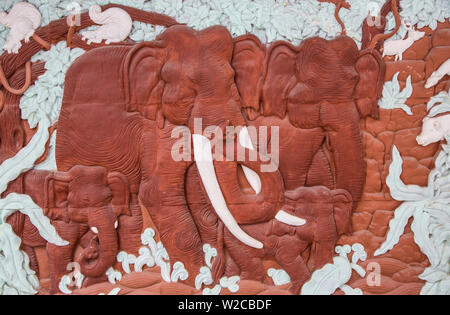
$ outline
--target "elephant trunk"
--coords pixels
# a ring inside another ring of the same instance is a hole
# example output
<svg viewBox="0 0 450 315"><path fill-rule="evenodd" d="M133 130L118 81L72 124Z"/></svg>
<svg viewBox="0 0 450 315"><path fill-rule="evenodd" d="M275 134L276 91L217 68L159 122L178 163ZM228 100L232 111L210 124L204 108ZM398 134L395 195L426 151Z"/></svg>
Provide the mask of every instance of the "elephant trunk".
<svg viewBox="0 0 450 315"><path fill-rule="evenodd" d="M260 249L263 248L263 244L250 236L242 230L229 210L222 192L217 180L216 173L214 169L213 161L212 157L211 144L207 138L203 136L194 134L193 138L194 156L200 177L207 194L212 205L218 216L231 233L238 239L245 244L251 247Z"/></svg>
<svg viewBox="0 0 450 315"><path fill-rule="evenodd" d="M335 177L337 189L345 189L351 194L354 208L359 201L361 197L365 181L365 165L361 133L359 127L359 113L353 101L347 103L343 103L338 106L330 104L322 105L321 112L321 118L326 124L329 142L332 152L335 164Z"/></svg>
<svg viewBox="0 0 450 315"><path fill-rule="evenodd" d="M116 261L116 257L118 250L118 239L116 230L114 226L114 222L107 222L109 223L93 227L91 229L98 233L91 241L90 245L81 253L78 261L80 265L81 273L87 277L99 277L105 274L105 273Z"/></svg>

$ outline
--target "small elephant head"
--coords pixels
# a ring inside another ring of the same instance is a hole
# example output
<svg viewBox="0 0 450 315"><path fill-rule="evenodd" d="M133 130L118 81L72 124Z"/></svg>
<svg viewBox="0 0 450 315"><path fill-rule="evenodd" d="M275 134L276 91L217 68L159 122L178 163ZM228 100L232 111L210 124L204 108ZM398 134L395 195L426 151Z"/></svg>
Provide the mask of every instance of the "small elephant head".
<svg viewBox="0 0 450 315"><path fill-rule="evenodd" d="M294 211L295 216L305 218L308 225L308 221L318 222L322 219L328 219L332 218L334 222L333 226L328 227L336 230L329 233L336 233L338 236L350 233L351 229L352 199L350 194L345 190L339 189L331 190L323 186L318 186L316 187L300 187L295 190L286 192L285 194L287 203L291 205Z"/></svg>
<svg viewBox="0 0 450 315"><path fill-rule="evenodd" d="M118 248L118 237L117 232L118 222L117 218L123 214L128 214L129 208L129 194L128 181L122 174L114 172L108 173L104 167L94 167L76 166L67 172L55 172L46 177L45 191L46 209L52 219L61 220L88 226L95 235L88 248L81 253L78 260L80 264L82 274L89 277L97 277L103 275L106 270L114 264Z"/></svg>
<svg viewBox="0 0 450 315"><path fill-rule="evenodd" d="M228 120L235 126L245 126L245 121L241 113L238 94L234 81L234 70L230 65L233 49L233 41L229 32L223 26L215 26L199 31L183 26L175 26L168 29L153 42L140 44L130 51L125 62L123 75L128 106L127 111L139 111L147 118L158 121L159 127L166 120L175 125L182 125L193 127L194 118L203 118L203 126L220 126Z"/></svg>

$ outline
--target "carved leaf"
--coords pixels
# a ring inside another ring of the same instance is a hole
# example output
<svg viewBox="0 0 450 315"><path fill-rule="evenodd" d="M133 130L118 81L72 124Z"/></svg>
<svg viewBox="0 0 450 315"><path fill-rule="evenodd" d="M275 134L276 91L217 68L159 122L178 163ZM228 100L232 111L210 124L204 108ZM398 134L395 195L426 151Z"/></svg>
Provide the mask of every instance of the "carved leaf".
<svg viewBox="0 0 450 315"><path fill-rule="evenodd" d="M392 81L386 82L384 85L382 94L383 96L379 103L380 107L386 109L390 109L399 108L405 111L408 115L412 115L412 112L409 106L405 104L407 99L411 97L413 90L411 82L411 76L408 76L405 88L400 91L400 86L398 80L399 71L393 77Z"/></svg>
<svg viewBox="0 0 450 315"><path fill-rule="evenodd" d="M434 117L439 114L450 112L450 97L449 92L442 91L442 92L435 96L433 96L427 104L428 117Z"/></svg>
<svg viewBox="0 0 450 315"><path fill-rule="evenodd" d="M378 256L383 254L392 249L398 242L401 235L403 234L405 226L407 225L409 218L413 215L416 208L416 203L410 202L404 202L400 207L395 210L394 218L389 222L389 231L386 239L379 249L375 251L374 256Z"/></svg>
<svg viewBox="0 0 450 315"><path fill-rule="evenodd" d="M429 225L430 219L429 214L419 207L414 214L414 219L411 228L414 233L414 237L415 243L419 246L421 250L428 258L432 266L438 264L440 259L439 254L430 238Z"/></svg>
<svg viewBox="0 0 450 315"><path fill-rule="evenodd" d="M352 270L351 266L349 261L341 256L333 257L333 264L329 264L325 265L321 270L317 270L313 273L311 278L308 282L303 285L301 293L303 295L330 295L334 293L337 289L345 284L351 278Z"/></svg>
<svg viewBox="0 0 450 315"><path fill-rule="evenodd" d="M389 168L389 174L386 179L386 183L390 189L390 193L393 198L400 201L417 201L432 198L433 190L429 187L426 188L415 185L405 185L400 177L402 172L403 161L398 150L394 144L392 151L392 162Z"/></svg>

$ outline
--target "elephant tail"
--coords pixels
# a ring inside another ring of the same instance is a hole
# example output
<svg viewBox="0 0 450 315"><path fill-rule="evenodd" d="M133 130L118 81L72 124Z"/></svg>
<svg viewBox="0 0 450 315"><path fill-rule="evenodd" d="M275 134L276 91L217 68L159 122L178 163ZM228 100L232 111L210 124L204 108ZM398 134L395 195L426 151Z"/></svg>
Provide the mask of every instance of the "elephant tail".
<svg viewBox="0 0 450 315"><path fill-rule="evenodd" d="M215 283L219 283L220 279L224 273L225 269L225 264L224 241L224 227L223 222L219 220L217 232L217 256L214 261L211 270L212 268L212 276Z"/></svg>

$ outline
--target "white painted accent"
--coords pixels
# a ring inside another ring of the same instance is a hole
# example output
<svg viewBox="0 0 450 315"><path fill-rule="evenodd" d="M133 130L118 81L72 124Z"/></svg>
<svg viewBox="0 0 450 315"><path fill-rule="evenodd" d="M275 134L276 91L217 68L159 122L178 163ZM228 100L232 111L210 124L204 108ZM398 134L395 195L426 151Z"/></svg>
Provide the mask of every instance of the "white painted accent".
<svg viewBox="0 0 450 315"><path fill-rule="evenodd" d="M189 274L185 267L183 263L178 261L173 264L173 268L171 276L171 282L175 283L179 281L178 280L184 281L188 279Z"/></svg>
<svg viewBox="0 0 450 315"><path fill-rule="evenodd" d="M413 114L410 108L405 102L411 97L413 90L411 80L411 76L407 76L406 84L404 89L400 91L400 85L398 79L399 72L394 74L392 81L385 82L383 88L382 94L382 98L379 102L380 108L387 109L393 109L398 108L403 110L409 115L413 115Z"/></svg>
<svg viewBox="0 0 450 315"><path fill-rule="evenodd" d="M435 71L433 72L427 80L425 86L425 88L430 88L434 86L446 75L450 75L450 58L449 58Z"/></svg>
<svg viewBox="0 0 450 315"><path fill-rule="evenodd" d="M268 276L273 280L275 286L278 286L290 283L291 280L289 275L286 271L281 269L269 268L267 272Z"/></svg>
<svg viewBox="0 0 450 315"><path fill-rule="evenodd" d="M72 281L71 276L67 275L64 275L61 279L59 284L58 285L59 290L63 293L66 294L72 294L72 291L67 287L72 284Z"/></svg>
<svg viewBox="0 0 450 315"><path fill-rule="evenodd" d="M117 229L118 227L118 221L116 220L114 224L114 228Z"/></svg>
<svg viewBox="0 0 450 315"><path fill-rule="evenodd" d="M39 280L36 275L35 272L30 269L29 264L30 261L26 253L20 249L21 239L15 235L12 228L9 224L0 222L0 295L29 295L36 294L39 287Z"/></svg>
<svg viewBox="0 0 450 315"><path fill-rule="evenodd" d="M350 280L353 271L357 272L361 277L365 277L365 270L357 264L359 260L365 261L367 254L361 244L355 243L352 247L348 245L340 246L336 246L335 251L339 255L333 258L333 263L326 264L325 266L313 273L310 280L303 285L301 292L302 295L331 295L338 289L342 290L347 294L362 294L361 290L352 288L345 284ZM350 263L348 256L353 249L355 257Z"/></svg>
<svg viewBox="0 0 450 315"><path fill-rule="evenodd" d="M48 154L45 160L39 164L35 165L36 166L32 169L38 170L57 171L56 158L55 150L56 144L56 137L57 131L55 130L52 135L50 139L49 146Z"/></svg>
<svg viewBox="0 0 450 315"><path fill-rule="evenodd" d="M122 278L122 273L116 270L112 267L110 267L105 273L107 277L109 282L113 284L114 284L118 281L120 282Z"/></svg>
<svg viewBox="0 0 450 315"><path fill-rule="evenodd" d="M195 281L195 287L198 291L199 290L201 289L203 284L207 286L213 283L213 279L212 278L210 269L207 267L201 267L200 269L200 273L196 276Z"/></svg>
<svg viewBox="0 0 450 315"><path fill-rule="evenodd" d="M27 44L41 23L41 15L38 9L30 3L24 2L18 2L13 6L8 15L5 11L0 13L0 23L10 28L10 31L7 39L3 47L3 49L8 51L8 53L13 53L17 54L22 45L21 41L24 40Z"/></svg>
<svg viewBox="0 0 450 315"><path fill-rule="evenodd" d="M286 212L282 210L281 210L276 214L275 219L281 222L291 226L301 226L305 224L306 222L304 219L297 217Z"/></svg>
<svg viewBox="0 0 450 315"><path fill-rule="evenodd" d="M129 14L124 10L116 7L110 8L103 12L99 5L92 5L89 10L89 15L92 21L101 25L99 28L93 31L84 31L80 32L83 40L87 40L87 44L96 43L101 43L104 39L106 44L121 42L127 39L132 30L133 22Z"/></svg>
<svg viewBox="0 0 450 315"><path fill-rule="evenodd" d="M6 190L8 183L16 179L21 174L33 168L36 160L42 156L45 151L45 145L49 137L48 127L50 127L50 123L46 115L41 111L41 115L37 132L26 146L19 151L15 156L3 162L0 166L0 194Z"/></svg>
<svg viewBox="0 0 450 315"><path fill-rule="evenodd" d="M241 146L250 150L255 150L249 134L248 131L247 127L243 127L240 132L239 135L239 142Z"/></svg>
<svg viewBox="0 0 450 315"><path fill-rule="evenodd" d="M142 244L148 246L151 252L151 256L156 264L160 267L161 271L161 275L164 281L171 282L171 269L170 260L168 254L166 250L161 242L155 243L154 236L156 235L154 230L148 227L141 236ZM152 263L149 256L149 252L143 251L144 257L142 257L143 261L147 263L147 265ZM138 258L136 262L140 259Z"/></svg>
<svg viewBox="0 0 450 315"><path fill-rule="evenodd" d="M142 272L143 270L143 266L145 265L148 267L152 267L155 265L155 261L153 256L151 253L150 249L146 247L143 247L139 249L139 256L136 260L136 262L134 266L135 271L138 272Z"/></svg>
<svg viewBox="0 0 450 315"><path fill-rule="evenodd" d="M229 277L222 277L220 280L220 284L222 288L226 288L232 293L236 293L239 291L239 287L238 282L240 281L240 277L238 276L233 276Z"/></svg>
<svg viewBox="0 0 450 315"><path fill-rule="evenodd" d="M218 182L212 160L212 150L210 141L205 137L201 135L193 134L194 159L195 159L199 174L210 201L217 214L227 228L238 240L251 247L259 249L263 248L263 244L250 236L241 229L232 215L228 208L224 197Z"/></svg>
<svg viewBox="0 0 450 315"><path fill-rule="evenodd" d="M90 229L94 234L98 234L99 232L97 228L95 227L91 227Z"/></svg>
<svg viewBox="0 0 450 315"><path fill-rule="evenodd" d="M438 142L445 139L445 135L450 135L450 114L436 117L429 118L431 117L426 117L423 119L422 130L420 134L416 138L417 143L422 146L427 146L432 143Z"/></svg>
<svg viewBox="0 0 450 315"><path fill-rule="evenodd" d="M119 288L115 288L113 289L107 294L105 294L111 296L118 295L118 293L122 290ZM105 295L104 293L100 293L97 295Z"/></svg>
<svg viewBox="0 0 450 315"><path fill-rule="evenodd" d="M243 165L241 165L242 168L245 176L250 185L257 195L258 194L261 192L262 185L261 180L257 173L251 169Z"/></svg>
<svg viewBox="0 0 450 315"><path fill-rule="evenodd" d="M254 191L258 194L260 193L262 185L261 180L257 173L251 169L243 165L241 165L244 172L244 174L247 180ZM243 127L240 132L239 135L239 142L241 146L248 149L253 151L255 150L249 134L248 131L247 127Z"/></svg>
<svg viewBox="0 0 450 315"><path fill-rule="evenodd" d="M203 247L203 251L205 254L205 261L206 265L210 268L212 268L213 258L215 258L217 255L218 254L216 249L212 247L208 244L204 244Z"/></svg>
<svg viewBox="0 0 450 315"><path fill-rule="evenodd" d="M420 32L415 30L413 26L408 26L404 25L408 31L408 37L405 39L393 40L389 40L384 42L383 57L388 56L395 55L395 61L402 60L402 54L416 41L422 38L425 34L425 32Z"/></svg>
<svg viewBox="0 0 450 315"><path fill-rule="evenodd" d="M6 220L13 212L19 211L29 217L31 222L38 230L40 235L49 243L59 246L65 246L69 244L68 242L60 238L60 237L48 218L44 214L42 209L27 195L13 193L9 193L6 198L0 200L0 224L7 224Z"/></svg>
<svg viewBox="0 0 450 315"><path fill-rule="evenodd" d="M450 222L450 178L449 174L450 166L450 136L446 135L447 144L442 145L443 149L435 160L435 168L429 174L427 187L421 187L414 185L405 185L401 179L402 167L402 159L395 145L392 154L393 160L389 169L389 174L386 181L393 199L404 201L394 212L394 217L389 224L389 229L385 241L375 253L376 256L386 253L398 243L410 218L413 218L411 229L414 234L414 241L419 247L422 253L426 255L431 265L418 277L426 282L421 291L421 295L450 295L450 274L449 270L450 246L448 241Z"/></svg>
<svg viewBox="0 0 450 315"><path fill-rule="evenodd" d="M219 295L221 291L222 288L220 284L216 285L212 288L206 288L202 291L202 295Z"/></svg>
<svg viewBox="0 0 450 315"><path fill-rule="evenodd" d="M125 273L130 274L131 272L130 265L131 265L135 264L137 260L136 256L127 253L123 251L122 251L118 253L117 257L117 261L121 263L122 263L122 269L123 269Z"/></svg>

